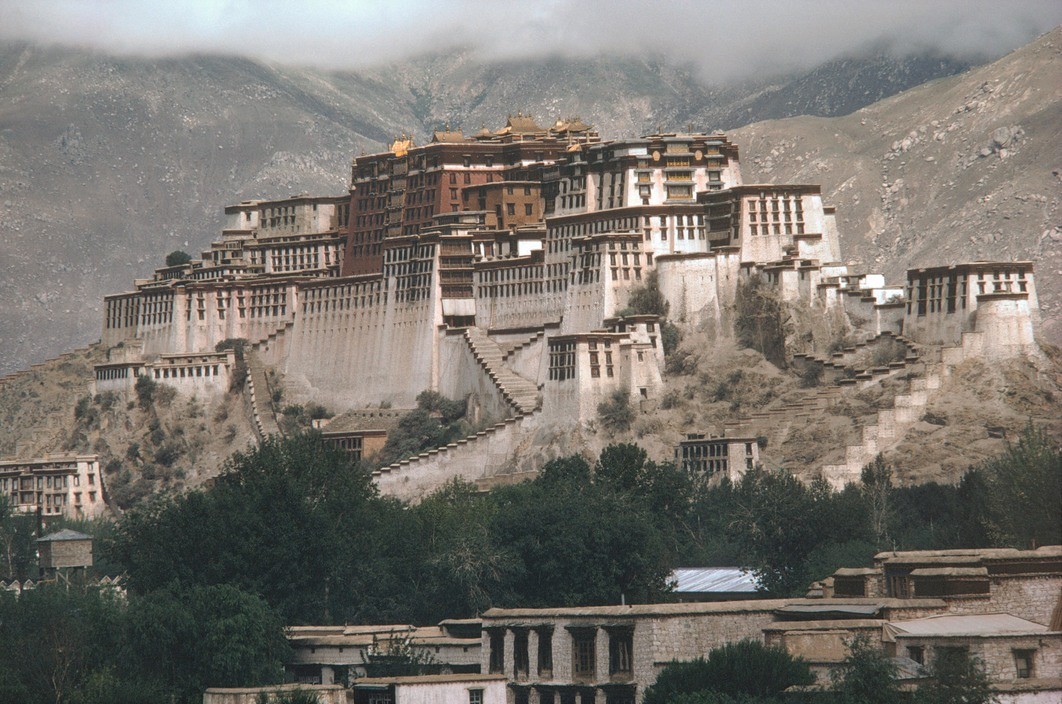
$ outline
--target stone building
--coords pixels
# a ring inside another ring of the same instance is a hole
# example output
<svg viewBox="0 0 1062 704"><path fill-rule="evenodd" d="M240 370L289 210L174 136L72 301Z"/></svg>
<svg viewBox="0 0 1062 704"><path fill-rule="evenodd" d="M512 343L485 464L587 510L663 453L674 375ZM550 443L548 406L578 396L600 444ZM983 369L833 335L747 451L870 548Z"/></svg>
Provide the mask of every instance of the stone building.
<svg viewBox="0 0 1062 704"><path fill-rule="evenodd" d="M705 479L716 477L726 477L732 481L738 481L745 472L754 468L759 462L759 445L756 437L718 437L701 434L687 434L687 439L679 443L675 450L675 461L678 466Z"/></svg>
<svg viewBox="0 0 1062 704"><path fill-rule="evenodd" d="M963 347L985 358L999 358L1037 352L1033 325L1039 317L1032 262L974 262L955 265L908 270L904 334L919 343Z"/></svg>
<svg viewBox="0 0 1062 704"><path fill-rule="evenodd" d="M1011 701L1048 701L1037 697L1062 691L1059 666L1062 649L1062 570L1059 566L1062 546L1050 546L1030 551L985 549L981 550L883 553L876 557L873 569L843 570L834 575L823 597L535 609L491 609L483 614L482 671L507 677L512 702L534 704L637 703L668 661L695 659L728 642L750 638L781 646L807 661L822 683L845 658L849 640L862 633L889 654L929 665L941 648L962 648L985 661L992 684L1016 695ZM919 578L940 579L939 568L925 565L953 564L956 573L952 589L938 586L919 592ZM986 589L964 587L972 564L980 564Z"/></svg>
<svg viewBox="0 0 1062 704"><path fill-rule="evenodd" d="M40 569L47 575L52 574L59 570L74 569L85 569L93 565L93 540L91 536L69 529L63 529L37 539Z"/></svg>
<svg viewBox="0 0 1062 704"><path fill-rule="evenodd" d="M272 704L296 692L312 694L317 704L348 704L348 692L342 685L281 684L255 687L231 688L211 687L204 692L202 704Z"/></svg>
<svg viewBox="0 0 1062 704"><path fill-rule="evenodd" d="M44 517L62 516L68 518L97 518L107 511L102 476L97 455L58 455L32 459L0 459L0 494L6 496L12 509L18 512L33 514L38 512Z"/></svg>
<svg viewBox="0 0 1062 704"><path fill-rule="evenodd" d="M907 621L897 621L885 624L883 634L886 652L894 656L906 657L924 666L931 666L934 659L949 650L959 650L983 662L989 680L1001 684L1021 680L1057 679L1062 671L1062 632L1052 630L1046 625L1032 622L1004 613L975 615L941 615Z"/></svg>
<svg viewBox="0 0 1062 704"><path fill-rule="evenodd" d="M293 655L286 668L298 683L330 684L360 677L381 675L374 663L385 667L394 653L412 654L422 662L423 669L434 674L474 674L480 672L480 623L478 619L444 621L436 626L417 627L402 624L349 626L292 626L286 632Z"/></svg>
<svg viewBox="0 0 1062 704"><path fill-rule="evenodd" d="M1004 613L1062 630L1062 610L1057 613L1062 575L1062 546L1055 545L1032 550L998 549L967 549L923 551L888 552L875 555L873 567L838 570L827 587L828 595L834 597L940 598L947 602L949 611L955 613Z"/></svg>
<svg viewBox="0 0 1062 704"><path fill-rule="evenodd" d="M796 626L808 621L832 620L840 632L853 620L871 619L879 631L883 622L898 619L912 619L943 612L944 602L938 599L867 599L861 600L767 599L760 600L536 609L491 609L483 614L482 670L506 676L516 704L635 704L668 661L695 659L726 643L747 638L764 639L764 630L781 624Z"/></svg>
<svg viewBox="0 0 1062 704"><path fill-rule="evenodd" d="M354 683L351 689L352 704L508 704L506 682L504 677L496 675L464 674L460 675L432 675L382 678L363 678Z"/></svg>

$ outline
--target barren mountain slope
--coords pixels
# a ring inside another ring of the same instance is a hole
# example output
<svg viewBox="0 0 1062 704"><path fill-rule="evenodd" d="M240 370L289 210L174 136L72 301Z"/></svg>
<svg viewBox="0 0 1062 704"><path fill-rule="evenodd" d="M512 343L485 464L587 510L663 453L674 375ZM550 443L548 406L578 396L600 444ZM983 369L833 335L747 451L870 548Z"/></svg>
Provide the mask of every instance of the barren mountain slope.
<svg viewBox="0 0 1062 704"><path fill-rule="evenodd" d="M346 192L350 159L357 145L384 141L406 114L390 89L366 80L344 93L304 72L273 69L250 61L204 57L161 61L113 58L77 52L23 47L0 51L0 267L0 373L24 367L27 363L99 337L101 296L130 288L132 278L146 276L175 248L197 253L220 232L223 205L249 197L280 197L303 191L331 194Z"/></svg>
<svg viewBox="0 0 1062 704"><path fill-rule="evenodd" d="M1042 338L1056 344L1062 341L1062 222L1059 211L1062 178L1062 29L1058 29L989 65L915 88L840 118L801 117L753 124L730 133L742 150L745 181L821 183L830 201L837 206L844 256L874 271L884 271L892 282L902 282L907 267L983 259L1025 259L1034 260L1043 321Z"/></svg>

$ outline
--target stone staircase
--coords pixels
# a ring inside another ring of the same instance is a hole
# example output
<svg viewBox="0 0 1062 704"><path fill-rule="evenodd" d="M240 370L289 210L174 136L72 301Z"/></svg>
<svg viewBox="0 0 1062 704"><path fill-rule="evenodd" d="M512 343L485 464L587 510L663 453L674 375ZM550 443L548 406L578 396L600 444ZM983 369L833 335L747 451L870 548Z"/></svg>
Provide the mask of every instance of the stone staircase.
<svg viewBox="0 0 1062 704"><path fill-rule="evenodd" d="M254 427L260 441L271 435L281 435L280 429L272 409L270 389L264 367L253 351L245 350L245 360L248 368L247 387L249 394Z"/></svg>
<svg viewBox="0 0 1062 704"><path fill-rule="evenodd" d="M919 361L922 352L919 346L903 337L887 331L828 355L818 355L811 353L798 353L793 355L794 364L800 368L805 368L809 365L818 366L822 371L824 380L831 382L839 382L844 378L854 378L861 381L902 369L907 365ZM864 350L876 344L893 341L906 347L905 359L885 366L868 368L862 370L854 369L853 365ZM846 377L850 372L854 372L851 377Z"/></svg>
<svg viewBox="0 0 1062 704"><path fill-rule="evenodd" d="M537 385L512 371L504 364L505 354L500 346L481 328L468 327L463 335L473 355L513 409L518 414L527 414L537 409L540 401Z"/></svg>
<svg viewBox="0 0 1062 704"><path fill-rule="evenodd" d="M251 347L257 352L267 357L274 354L283 347L287 333L294 327L294 321L287 321L264 337L250 343Z"/></svg>
<svg viewBox="0 0 1062 704"><path fill-rule="evenodd" d="M544 329L537 332L525 340L518 342L499 345L503 352L503 361L507 361L517 352L530 346L543 338L545 334Z"/></svg>
<svg viewBox="0 0 1062 704"><path fill-rule="evenodd" d="M873 461L877 455L890 449L900 441L909 428L921 418L928 402L930 393L940 388L941 378L940 370L927 370L922 377L911 379L908 392L895 395L892 408L882 410L877 413L874 421L861 427L859 443L845 446L843 463L825 464L821 469L821 476L837 489L843 488L845 484L860 481L863 467Z"/></svg>
<svg viewBox="0 0 1062 704"><path fill-rule="evenodd" d="M837 373L825 385L805 391L796 398L772 408L724 423L725 436L753 436L766 438L768 447L781 445L794 427L801 427L849 393L877 385L890 378L909 375L905 390L893 396L892 407L880 411L863 424L855 427L859 440L845 446L843 461L823 464L819 474L837 488L860 480L862 468L879 454L898 444L911 426L921 418L931 393L940 388L943 371L939 363L939 352L921 347L900 336L885 333L830 356L794 355L794 363L819 365L827 372ZM864 348L878 339L891 337L908 349L904 360L860 370L849 366Z"/></svg>

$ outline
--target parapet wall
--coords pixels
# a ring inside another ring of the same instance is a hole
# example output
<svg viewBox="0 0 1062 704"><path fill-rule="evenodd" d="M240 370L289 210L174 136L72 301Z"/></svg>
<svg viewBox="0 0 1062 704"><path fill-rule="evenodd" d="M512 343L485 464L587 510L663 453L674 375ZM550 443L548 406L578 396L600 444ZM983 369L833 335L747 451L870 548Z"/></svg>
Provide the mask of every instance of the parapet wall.
<svg viewBox="0 0 1062 704"><path fill-rule="evenodd" d="M468 482L489 479L501 474L537 469L537 466L529 466L529 458L520 451L528 448L540 425L540 414L536 413L505 420L473 435L446 446L425 452L413 458L374 472L374 480L382 493L406 501L416 502L455 478Z"/></svg>

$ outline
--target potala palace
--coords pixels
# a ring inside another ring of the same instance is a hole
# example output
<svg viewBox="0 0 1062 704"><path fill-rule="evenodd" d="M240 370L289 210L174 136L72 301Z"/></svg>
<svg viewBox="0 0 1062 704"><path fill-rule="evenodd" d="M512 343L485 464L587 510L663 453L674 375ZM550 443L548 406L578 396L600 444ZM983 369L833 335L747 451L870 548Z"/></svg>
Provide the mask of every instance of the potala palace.
<svg viewBox="0 0 1062 704"><path fill-rule="evenodd" d="M244 202L225 208L226 228L199 260L158 269L128 292L106 296L102 340L111 350L109 362L96 367L95 389L128 392L140 374L201 397L226 393L235 362L233 350L216 351L223 340L245 339L257 427L264 434L276 429L268 408L265 370L274 369L288 399L321 403L342 413L324 430L353 451L370 448L375 420L411 406L422 390L468 401L469 415L484 429L474 436L375 472L382 491L413 500L455 476L471 481L536 470L543 460L569 449L569 437L593 423L600 402L622 391L636 408L651 408L661 395L664 360L661 319L627 310L632 291L652 285L667 299L670 323L720 340L733 336L735 303L743 282L759 279L784 301L820 315L858 344L827 353L827 340L815 339L795 352L795 363L831 369L849 361L859 348L890 338L908 347L907 359L845 378L791 406L733 421L721 435L695 443L688 457L730 457L724 471L738 474L746 464L747 439L782 430L830 397L905 371L911 384L845 454L844 460L818 469L835 486L858 478L861 466L911 422L953 364L972 354L995 359L1038 352L1033 335L1038 310L1031 262L974 262L908 271L907 281L889 286L882 275L852 270L844 263L834 210L816 185L743 183L738 148L722 134L668 133L607 142L578 118L543 127L518 114L497 131L437 131L425 145L400 137L384 152L353 159L349 194Z"/></svg>

